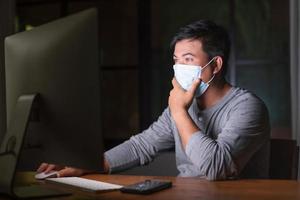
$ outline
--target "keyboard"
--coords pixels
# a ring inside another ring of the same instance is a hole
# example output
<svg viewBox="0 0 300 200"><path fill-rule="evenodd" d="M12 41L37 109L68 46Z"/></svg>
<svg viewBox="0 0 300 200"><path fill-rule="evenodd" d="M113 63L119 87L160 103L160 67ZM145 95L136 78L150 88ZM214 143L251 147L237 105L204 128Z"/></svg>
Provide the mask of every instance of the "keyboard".
<svg viewBox="0 0 300 200"><path fill-rule="evenodd" d="M44 179L48 182L62 184L71 186L87 191L92 192L96 192L113 190L117 190L123 187L123 186L115 184L87 179L78 177L63 177L59 178L50 178Z"/></svg>

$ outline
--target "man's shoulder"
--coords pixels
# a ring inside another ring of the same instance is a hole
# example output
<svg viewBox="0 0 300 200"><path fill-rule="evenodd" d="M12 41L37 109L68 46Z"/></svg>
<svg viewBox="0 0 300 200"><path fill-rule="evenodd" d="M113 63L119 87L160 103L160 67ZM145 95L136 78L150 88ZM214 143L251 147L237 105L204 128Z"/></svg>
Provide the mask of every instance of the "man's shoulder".
<svg viewBox="0 0 300 200"><path fill-rule="evenodd" d="M238 107L242 106L242 107L246 106L255 107L260 107L265 109L266 107L266 106L263 100L254 93L246 89L238 87L233 87L232 90L233 90L231 96L232 96L230 104L231 104L234 106L238 106Z"/></svg>

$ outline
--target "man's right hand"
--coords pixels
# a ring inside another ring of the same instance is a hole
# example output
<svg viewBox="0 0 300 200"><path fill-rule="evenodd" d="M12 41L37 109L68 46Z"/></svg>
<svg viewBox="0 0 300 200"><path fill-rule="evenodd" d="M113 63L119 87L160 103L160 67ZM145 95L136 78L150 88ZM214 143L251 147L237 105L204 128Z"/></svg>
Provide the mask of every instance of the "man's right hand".
<svg viewBox="0 0 300 200"><path fill-rule="evenodd" d="M40 172L48 173L53 170L58 171L58 177L76 176L81 176L85 174L90 173L89 171L81 169L70 167L63 166L52 164L46 163L42 163L37 170L37 173L42 173Z"/></svg>
<svg viewBox="0 0 300 200"><path fill-rule="evenodd" d="M80 176L91 173L95 173L95 171L90 171L82 169L77 168L69 167L58 165L46 163L42 163L37 170L37 173L43 173L41 172L48 173L54 170L54 171L58 171L58 177L76 176ZM109 166L108 162L104 159L104 164L103 162L104 169L102 173L109 173Z"/></svg>

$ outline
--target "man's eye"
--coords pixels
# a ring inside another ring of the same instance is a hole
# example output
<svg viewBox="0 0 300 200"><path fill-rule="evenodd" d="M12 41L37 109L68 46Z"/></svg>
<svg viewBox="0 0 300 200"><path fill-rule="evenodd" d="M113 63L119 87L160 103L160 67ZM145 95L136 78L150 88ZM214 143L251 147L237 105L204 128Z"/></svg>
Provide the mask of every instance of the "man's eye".
<svg viewBox="0 0 300 200"><path fill-rule="evenodd" d="M185 61L188 62L192 62L193 60L193 58L190 58L189 57L185 58Z"/></svg>

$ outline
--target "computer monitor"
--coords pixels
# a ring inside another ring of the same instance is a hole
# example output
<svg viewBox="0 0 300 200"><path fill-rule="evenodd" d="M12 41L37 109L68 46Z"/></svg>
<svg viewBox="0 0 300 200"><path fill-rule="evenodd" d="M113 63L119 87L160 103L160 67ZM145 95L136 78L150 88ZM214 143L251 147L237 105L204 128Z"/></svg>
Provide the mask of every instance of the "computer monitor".
<svg viewBox="0 0 300 200"><path fill-rule="evenodd" d="M35 170L41 163L45 162L94 170L102 171L103 155L103 141L101 127L101 116L100 71L98 59L98 31L97 10L93 8L43 25L28 31L15 34L5 38L5 59L7 115L8 123L9 121L18 97L24 94L40 93L38 103L33 110L29 124L19 165L22 170Z"/></svg>

